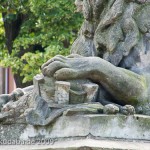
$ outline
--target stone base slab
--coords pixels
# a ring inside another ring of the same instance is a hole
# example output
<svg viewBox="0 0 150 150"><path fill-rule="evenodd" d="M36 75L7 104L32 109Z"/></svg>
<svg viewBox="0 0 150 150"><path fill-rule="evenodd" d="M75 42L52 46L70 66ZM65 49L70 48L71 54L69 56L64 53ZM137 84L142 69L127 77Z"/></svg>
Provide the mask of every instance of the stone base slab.
<svg viewBox="0 0 150 150"><path fill-rule="evenodd" d="M113 140L103 140L85 139L81 139L79 140L61 141L57 142L52 145L6 145L0 146L0 149L5 150L149 150L150 148L150 143L141 141L125 141L121 140L117 141Z"/></svg>
<svg viewBox="0 0 150 150"><path fill-rule="evenodd" d="M22 124L0 125L0 139L20 139L25 140L39 138L50 139L69 138L88 137L90 134L92 137L109 138L122 139L143 140L150 140L150 116L136 115L132 116L116 115L78 115L74 116L62 116L57 119L54 123L49 125L50 126L34 126Z"/></svg>

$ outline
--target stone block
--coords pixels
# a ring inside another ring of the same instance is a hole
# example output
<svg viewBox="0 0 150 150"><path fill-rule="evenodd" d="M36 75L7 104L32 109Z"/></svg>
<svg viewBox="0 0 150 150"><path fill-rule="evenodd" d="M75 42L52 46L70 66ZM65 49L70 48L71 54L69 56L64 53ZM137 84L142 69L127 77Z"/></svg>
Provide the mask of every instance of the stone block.
<svg viewBox="0 0 150 150"><path fill-rule="evenodd" d="M55 84L55 102L59 104L69 104L69 97L70 83L68 82L60 81L56 81Z"/></svg>

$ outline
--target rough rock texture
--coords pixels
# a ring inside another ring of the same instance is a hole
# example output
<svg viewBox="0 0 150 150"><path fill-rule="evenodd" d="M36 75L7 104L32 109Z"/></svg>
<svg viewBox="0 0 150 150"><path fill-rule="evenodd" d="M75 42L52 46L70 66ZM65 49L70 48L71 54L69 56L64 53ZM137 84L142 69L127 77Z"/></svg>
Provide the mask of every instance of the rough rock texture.
<svg viewBox="0 0 150 150"><path fill-rule="evenodd" d="M9 102L10 101L17 101L20 97L24 95L24 91L22 89L18 88L10 94L4 94L0 95L0 112L1 110L5 104Z"/></svg>
<svg viewBox="0 0 150 150"><path fill-rule="evenodd" d="M8 124L13 123L11 124L20 123L26 123L25 116L25 112L29 109L30 109L33 103L32 98L31 100L32 95L32 91L33 87L29 87L25 89L25 92L23 96L21 97L16 101L10 100L12 101L10 101L4 105L3 104L2 110L0 114L0 122L3 123L10 123ZM27 94L26 92L27 90Z"/></svg>

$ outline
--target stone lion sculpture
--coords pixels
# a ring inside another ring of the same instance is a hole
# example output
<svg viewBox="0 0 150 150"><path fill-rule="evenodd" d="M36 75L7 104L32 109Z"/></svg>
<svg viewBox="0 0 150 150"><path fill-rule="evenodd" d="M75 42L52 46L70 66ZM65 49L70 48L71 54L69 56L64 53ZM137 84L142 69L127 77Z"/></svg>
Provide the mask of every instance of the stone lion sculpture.
<svg viewBox="0 0 150 150"><path fill-rule="evenodd" d="M79 32L79 36L72 46L71 51L72 54L79 54L86 57L66 58L62 56L57 56L53 58L46 63L42 67L42 71L44 75L49 76L54 76L58 80L63 80L84 78L88 78L94 82L98 82L102 87L104 89L103 100L105 99L104 104L112 102L123 105L133 105L138 113L150 114L150 67L150 60L149 62L150 54L150 5L149 1L135 0L111 0L107 1L103 0L76 0L75 4L77 5L78 11L82 12L84 16L84 22Z"/></svg>

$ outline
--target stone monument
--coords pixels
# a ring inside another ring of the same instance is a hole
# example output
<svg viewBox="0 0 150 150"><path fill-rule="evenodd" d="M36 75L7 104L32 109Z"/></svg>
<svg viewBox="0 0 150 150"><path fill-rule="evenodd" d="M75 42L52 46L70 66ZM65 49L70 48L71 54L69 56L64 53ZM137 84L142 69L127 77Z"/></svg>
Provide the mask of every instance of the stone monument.
<svg viewBox="0 0 150 150"><path fill-rule="evenodd" d="M27 87L23 89L17 89L10 94L4 94L0 96L0 139L7 139L13 138L26 140L40 138L73 138L84 138L88 137L101 138L110 138L140 140L150 140L150 63L150 0L75 0L77 10L83 13L84 21L80 30L79 35L72 46L70 55L66 57L59 55L47 61L41 68L42 73L37 75L33 79L33 86Z"/></svg>

